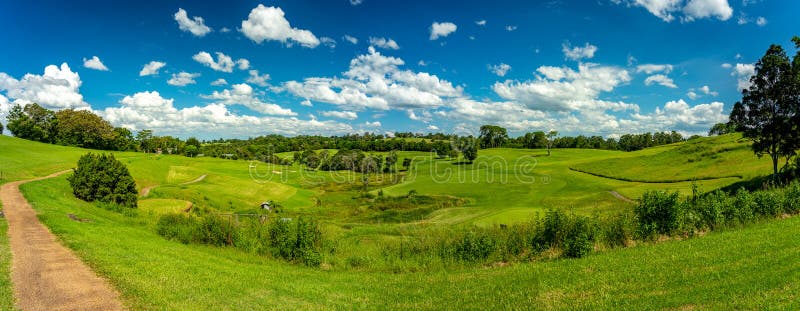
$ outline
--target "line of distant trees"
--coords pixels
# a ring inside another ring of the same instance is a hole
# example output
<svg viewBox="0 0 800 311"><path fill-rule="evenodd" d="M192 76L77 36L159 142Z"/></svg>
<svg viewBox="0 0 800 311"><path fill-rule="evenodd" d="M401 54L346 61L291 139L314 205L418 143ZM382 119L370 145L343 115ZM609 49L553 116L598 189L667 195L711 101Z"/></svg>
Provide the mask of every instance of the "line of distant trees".
<svg viewBox="0 0 800 311"><path fill-rule="evenodd" d="M67 109L55 112L34 103L23 106L15 105L7 116L7 128L16 137L40 142L102 150L135 151L150 153L180 154L192 157L200 155L232 159L260 160L273 163L285 164L292 161L277 157L276 153L331 149L342 150L357 150L365 152L412 151L433 152L439 157L456 158L460 156L470 162L477 157L478 149L495 148L540 148L544 149L559 148L578 148L632 151L654 146L679 142L686 139L677 132L665 132L623 135L618 139L595 136L558 136L557 132L530 132L515 138L509 138L506 128L494 125L482 125L478 137L436 133L423 134L406 132L398 132L393 135L367 133L338 136L303 136L289 137L278 135L269 135L246 139L220 139L201 141L193 137L185 140L175 137L154 135L153 130L141 130L134 134L124 127L114 127L107 121L90 111Z"/></svg>

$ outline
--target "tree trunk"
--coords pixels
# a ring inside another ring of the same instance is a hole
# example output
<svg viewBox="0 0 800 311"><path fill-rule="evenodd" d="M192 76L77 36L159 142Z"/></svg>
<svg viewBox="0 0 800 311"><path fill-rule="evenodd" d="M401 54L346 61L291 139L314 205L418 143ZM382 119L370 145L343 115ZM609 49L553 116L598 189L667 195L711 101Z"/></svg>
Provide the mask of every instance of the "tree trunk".
<svg viewBox="0 0 800 311"><path fill-rule="evenodd" d="M778 178L778 155L776 154L772 154L771 156L773 164L773 173L774 171L773 177L776 182Z"/></svg>

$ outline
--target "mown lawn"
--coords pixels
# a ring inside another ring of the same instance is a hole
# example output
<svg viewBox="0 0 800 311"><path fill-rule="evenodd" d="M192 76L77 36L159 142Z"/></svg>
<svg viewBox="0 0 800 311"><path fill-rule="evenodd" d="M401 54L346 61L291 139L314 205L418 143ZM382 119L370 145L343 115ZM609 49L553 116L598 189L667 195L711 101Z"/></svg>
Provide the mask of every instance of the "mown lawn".
<svg viewBox="0 0 800 311"><path fill-rule="evenodd" d="M64 176L23 186L24 193L38 211L43 222L96 271L109 278L122 293L126 304L133 309L301 309L346 308L496 309L501 308L568 309L797 309L800 305L797 295L800 289L800 217L776 220L684 241L673 241L597 253L583 259L549 261L498 267L456 267L416 273L386 273L363 271L326 271L283 263L230 249L181 244L164 240L147 227L148 222L143 216L132 218L113 213L72 198ZM68 212L93 221L88 223L75 222L66 217Z"/></svg>

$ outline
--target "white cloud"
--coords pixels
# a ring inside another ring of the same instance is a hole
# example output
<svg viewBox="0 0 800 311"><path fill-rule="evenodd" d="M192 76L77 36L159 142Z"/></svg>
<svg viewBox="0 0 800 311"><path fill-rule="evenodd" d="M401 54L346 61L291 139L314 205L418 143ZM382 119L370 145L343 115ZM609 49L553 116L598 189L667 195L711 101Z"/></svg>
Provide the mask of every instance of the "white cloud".
<svg viewBox="0 0 800 311"><path fill-rule="evenodd" d="M642 7L655 16L666 22L670 22L674 20L677 15L683 14L680 21L690 22L697 19L708 18L716 18L724 21L729 19L733 15L733 10L726 0L628 0L612 0L612 2L619 4L624 4L629 7L634 6Z"/></svg>
<svg viewBox="0 0 800 311"><path fill-rule="evenodd" d="M354 120L358 118L358 116L356 112L348 111L321 111L320 114L327 117L331 117L350 120Z"/></svg>
<svg viewBox="0 0 800 311"><path fill-rule="evenodd" d="M252 87L245 83L240 84L235 84L231 86L231 89L227 89L220 92L216 91L209 95L202 95L203 98L215 100L217 104L230 105L242 105L252 110L263 114L270 115L293 116L297 114L290 109L284 108L276 104L266 103L257 98Z"/></svg>
<svg viewBox="0 0 800 311"><path fill-rule="evenodd" d="M6 91L5 100L14 99L13 103L23 105L31 103L37 103L47 108L57 109L74 108L85 108L89 107L79 90L82 82L78 73L72 71L67 63L63 63L60 67L53 65L46 66L43 75L37 75L28 73L18 80L5 73L0 72L0 91Z"/></svg>
<svg viewBox="0 0 800 311"><path fill-rule="evenodd" d="M314 48L320 44L319 40L311 31L291 27L289 21L285 18L285 14L281 8L277 7L269 7L259 4L256 8L252 9L247 19L242 21L241 32L250 39L259 44L266 40L272 40L279 41L285 44L290 45L297 43L305 47Z"/></svg>
<svg viewBox="0 0 800 311"><path fill-rule="evenodd" d="M98 57L99 56L93 56L91 59L83 58L83 66L87 68L102 71L107 71L109 70L102 62Z"/></svg>
<svg viewBox="0 0 800 311"><path fill-rule="evenodd" d="M313 105L310 100L306 99L301 102L301 104L302 106L313 107Z"/></svg>
<svg viewBox="0 0 800 311"><path fill-rule="evenodd" d="M718 92L712 91L709 86L705 85L701 87L696 89L693 89L695 88L690 89L686 96L693 100L694 100L700 97L701 95L699 94L709 95L715 97L718 95ZM697 93L699 92L700 94Z"/></svg>
<svg viewBox="0 0 800 311"><path fill-rule="evenodd" d="M358 39L352 36L348 35L344 35L343 38L345 40L351 43L352 44L356 44L358 43Z"/></svg>
<svg viewBox="0 0 800 311"><path fill-rule="evenodd" d="M655 74L657 75L652 75L648 77L644 80L645 85L649 86L655 83L656 84L670 88L677 88L673 80L665 75L661 74Z"/></svg>
<svg viewBox="0 0 800 311"><path fill-rule="evenodd" d="M720 66L725 69L729 69L733 67L732 66L730 63L724 63Z"/></svg>
<svg viewBox="0 0 800 311"><path fill-rule="evenodd" d="M657 107L654 113L646 115L634 114L631 121L639 124L639 128L644 130L649 129L680 129L693 132L701 131L705 131L714 124L721 122L725 122L729 117L723 113L723 103L719 102L714 102L707 104L699 104L693 107L689 106L686 102L682 100L667 102L663 108Z"/></svg>
<svg viewBox="0 0 800 311"><path fill-rule="evenodd" d="M723 21L727 20L733 15L733 10L726 0L690 0L683 9L686 21L692 21L696 19L709 18L714 17Z"/></svg>
<svg viewBox="0 0 800 311"><path fill-rule="evenodd" d="M689 91L688 93L687 91L687 97L693 100L694 100L700 96L697 93L693 91Z"/></svg>
<svg viewBox="0 0 800 311"><path fill-rule="evenodd" d="M337 43L336 40L333 39L329 37L321 37L320 40L321 43L326 46L333 49L334 48L335 48Z"/></svg>
<svg viewBox="0 0 800 311"><path fill-rule="evenodd" d="M246 80L246 82L258 85L264 87L268 85L267 81L270 79L270 75L266 73L260 76L258 70L250 70L249 72L249 76Z"/></svg>
<svg viewBox="0 0 800 311"><path fill-rule="evenodd" d="M189 84L194 84L197 82L193 79L201 75L198 73L193 73L181 72L177 74L172 74L172 78L167 81L168 84L175 86L185 86Z"/></svg>
<svg viewBox="0 0 800 311"><path fill-rule="evenodd" d="M232 58L220 52L216 52L217 57L217 61L215 61L212 55L204 51L201 51L193 56L192 59L216 71L227 72L229 73L232 72L235 64ZM249 65L249 61L247 64Z"/></svg>
<svg viewBox="0 0 800 311"><path fill-rule="evenodd" d="M578 46L574 47L571 47L569 42L565 42L567 43L562 44L562 51L567 59L578 61L582 59L589 59L593 58L595 53L599 49L595 46L587 43L582 47Z"/></svg>
<svg viewBox="0 0 800 311"><path fill-rule="evenodd" d="M493 73L498 76L503 77L505 76L507 72L511 70L511 66L507 64L503 63L500 63L502 64L488 66L489 70Z"/></svg>
<svg viewBox="0 0 800 311"><path fill-rule="evenodd" d="M218 79L212 82L211 83L210 85L214 86L218 86L227 85L228 83L225 79L221 78Z"/></svg>
<svg viewBox="0 0 800 311"><path fill-rule="evenodd" d="M535 80L523 82L513 81L498 82L493 85L493 89L501 98L521 103L532 109L544 111L567 111L585 109L605 109L622 110L639 109L634 105L621 102L610 102L596 99L601 92L610 92L619 85L629 82L631 78L627 70L617 67L600 65L589 63L583 63L578 65L578 71L565 67L542 66L537 69L539 76Z"/></svg>
<svg viewBox="0 0 800 311"><path fill-rule="evenodd" d="M250 64L249 60L242 58L236 61L237 66L239 70L246 70L250 68Z"/></svg>
<svg viewBox="0 0 800 311"><path fill-rule="evenodd" d="M364 0L350 0L350 4L354 6L356 6L362 4Z"/></svg>
<svg viewBox="0 0 800 311"><path fill-rule="evenodd" d="M152 61L147 64L145 64L139 74L140 76L157 75L158 75L159 70L165 66L166 64L165 62L153 61Z"/></svg>
<svg viewBox="0 0 800 311"><path fill-rule="evenodd" d="M700 91L704 94L713 96L717 96L718 94L717 92L713 91L711 91L710 87L706 85L703 86L697 89Z"/></svg>
<svg viewBox="0 0 800 311"><path fill-rule="evenodd" d="M360 55L351 60L349 70L343 73L344 77L326 78L306 78L303 82L291 81L283 83L281 89L301 98L311 99L315 101L348 107L351 110L376 109L380 110L418 108L429 108L441 106L447 98L456 97L462 95L462 89L454 86L449 82L428 73L422 72L418 73L407 70L402 70L398 67L405 64L402 59L382 55L370 46L368 54Z"/></svg>
<svg viewBox="0 0 800 311"><path fill-rule="evenodd" d="M478 20L474 22L477 24L475 25L481 26L485 26L487 22L486 20Z"/></svg>
<svg viewBox="0 0 800 311"><path fill-rule="evenodd" d="M741 91L741 90L749 88L751 84L750 79L755 73L755 69L754 64L744 64L738 63L734 66L730 66L727 68L733 68L731 75L737 78L737 90ZM725 68L725 66L722 67Z"/></svg>
<svg viewBox="0 0 800 311"><path fill-rule="evenodd" d="M636 71L638 74L643 72L649 75L655 73L662 72L666 74L670 73L673 69L673 66L669 64L643 64L637 66Z"/></svg>
<svg viewBox="0 0 800 311"><path fill-rule="evenodd" d="M517 30L518 27L514 25L507 25L505 28L506 31L511 32Z"/></svg>
<svg viewBox="0 0 800 311"><path fill-rule="evenodd" d="M441 129L438 126L434 125L429 125L428 124L427 129L433 131L437 131Z"/></svg>
<svg viewBox="0 0 800 311"><path fill-rule="evenodd" d="M367 121L363 124L367 127L376 127L378 128L382 126L381 122L380 121L376 121L372 122Z"/></svg>
<svg viewBox="0 0 800 311"><path fill-rule="evenodd" d="M222 27L220 30L221 33L227 33L231 31L231 29L226 27Z"/></svg>
<svg viewBox="0 0 800 311"><path fill-rule="evenodd" d="M390 38L388 39L382 37L380 38L374 37L370 37L369 40L370 45L373 46L384 49L398 50L401 47L394 40Z"/></svg>
<svg viewBox="0 0 800 311"><path fill-rule="evenodd" d="M333 121L301 120L294 117L286 117L237 115L227 109L226 105L217 103L204 106L196 106L178 109L174 105L174 100L162 98L157 91L137 93L131 96L127 96L120 101L121 107L110 107L97 112L116 126L121 126L134 130L152 129L159 135L196 136L201 138L230 137L249 137L273 133L285 135L313 134L322 135L327 135L353 133L353 128L349 125Z"/></svg>
<svg viewBox="0 0 800 311"><path fill-rule="evenodd" d="M204 24L204 20L202 17L196 16L190 19L187 13L184 9L180 8L174 15L174 20L179 24L179 29L183 31L187 31L198 37L202 37L211 32L213 30Z"/></svg>
<svg viewBox="0 0 800 311"><path fill-rule="evenodd" d="M430 35L429 40L436 40L442 37L446 37L457 30L457 26L453 23L449 22L440 23L436 22L433 22L430 28Z"/></svg>
<svg viewBox="0 0 800 311"><path fill-rule="evenodd" d="M766 18L760 16L756 19L756 23L758 26L762 26L762 27L766 25L767 23L767 22Z"/></svg>

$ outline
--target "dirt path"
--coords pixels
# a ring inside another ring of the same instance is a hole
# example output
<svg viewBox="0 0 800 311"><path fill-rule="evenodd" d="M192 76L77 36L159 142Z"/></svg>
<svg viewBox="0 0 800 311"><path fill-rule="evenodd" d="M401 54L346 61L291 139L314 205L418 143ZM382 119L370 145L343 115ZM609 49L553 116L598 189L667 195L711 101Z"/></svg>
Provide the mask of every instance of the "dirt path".
<svg viewBox="0 0 800 311"><path fill-rule="evenodd" d="M205 174L200 176L194 180L187 182L182 183L179 185L186 185L195 183L199 182L203 180L207 177L207 174Z"/></svg>
<svg viewBox="0 0 800 311"><path fill-rule="evenodd" d="M64 171L41 178L7 183L0 188L3 210L8 221L8 232L12 254L11 275L17 307L23 310L123 310L122 306L118 299L119 295L106 281L98 276L69 250L58 242L56 238L38 219L35 212L19 190L19 185L27 182L49 178L68 172Z"/></svg>
<svg viewBox="0 0 800 311"><path fill-rule="evenodd" d="M635 203L634 201L630 199L615 191L609 191L613 196L620 200L630 203Z"/></svg>
<svg viewBox="0 0 800 311"><path fill-rule="evenodd" d="M140 193L140 197L144 197L148 196L150 191L155 187L157 186L155 185L151 186L149 186L141 189Z"/></svg>

